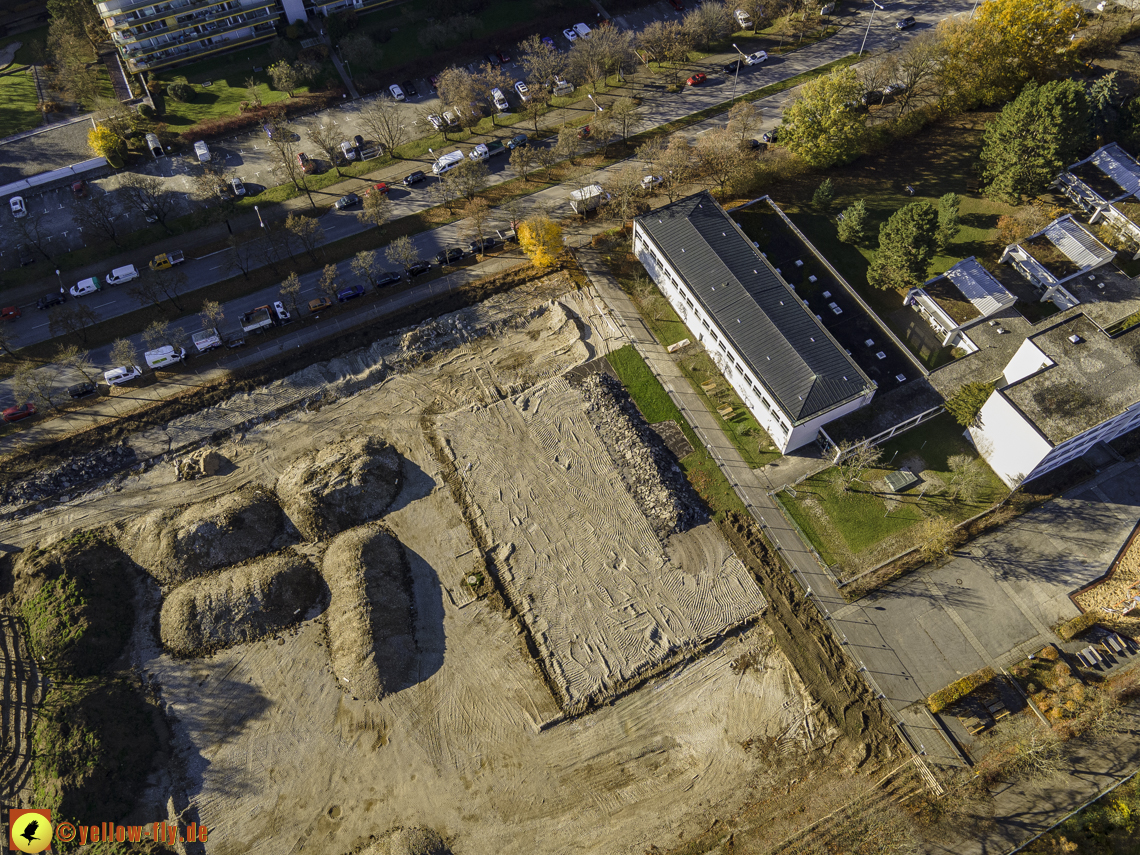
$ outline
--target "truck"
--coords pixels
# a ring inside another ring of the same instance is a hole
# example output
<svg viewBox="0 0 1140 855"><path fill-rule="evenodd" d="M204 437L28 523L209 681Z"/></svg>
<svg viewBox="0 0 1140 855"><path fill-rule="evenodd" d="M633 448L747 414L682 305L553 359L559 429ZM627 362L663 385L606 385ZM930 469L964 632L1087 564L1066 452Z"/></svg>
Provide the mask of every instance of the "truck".
<svg viewBox="0 0 1140 855"><path fill-rule="evenodd" d="M506 153L507 149L501 141L493 141L489 143L481 143L476 145L468 157L473 161L485 161L494 156Z"/></svg>
<svg viewBox="0 0 1140 855"><path fill-rule="evenodd" d="M574 213L582 215L595 209L610 198L600 184L591 184L570 194L570 206Z"/></svg>
<svg viewBox="0 0 1140 855"><path fill-rule="evenodd" d="M215 328L209 328L192 334L192 340L199 353L203 353L221 346L222 342L221 338Z"/></svg>
<svg viewBox="0 0 1140 855"><path fill-rule="evenodd" d="M243 331L248 333L255 332L259 333L274 326L274 319L269 306L265 305L254 309L240 317L240 321Z"/></svg>
<svg viewBox="0 0 1140 855"><path fill-rule="evenodd" d="M183 252L178 250L156 255L149 265L150 269L155 270L160 270L167 269L184 262L185 258Z"/></svg>
<svg viewBox="0 0 1140 855"><path fill-rule="evenodd" d="M464 157L461 151L457 150L443 155L436 160L432 167L433 174L437 175L441 175L449 171L463 161Z"/></svg>

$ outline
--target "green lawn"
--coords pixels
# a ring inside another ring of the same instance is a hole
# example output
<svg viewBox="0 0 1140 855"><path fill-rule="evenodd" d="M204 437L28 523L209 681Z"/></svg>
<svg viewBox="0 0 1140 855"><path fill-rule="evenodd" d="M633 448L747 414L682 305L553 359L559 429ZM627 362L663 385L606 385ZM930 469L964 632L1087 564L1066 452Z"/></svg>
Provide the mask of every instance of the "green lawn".
<svg viewBox="0 0 1140 855"><path fill-rule="evenodd" d="M1135 775L1128 781L1082 810L1024 849L1025 855L1049 855L1066 852L1079 853L1083 855L1140 855L1140 775Z"/></svg>
<svg viewBox="0 0 1140 855"><path fill-rule="evenodd" d="M0 75L0 137L5 137L22 131L34 129L42 124L42 115L37 108L38 101L35 84L30 71Z"/></svg>
<svg viewBox="0 0 1140 855"><path fill-rule="evenodd" d="M982 484L972 499L951 500L947 488L950 478L949 457L963 453L975 459L977 454L962 435L962 429L950 416L944 414L883 444L880 465L868 471L846 491L834 482L834 470L828 470L804 481L794 492L779 493L780 502L810 540L825 562L836 565L840 578L848 578L914 545L905 533L927 517L944 516L956 521L963 521L993 504L1009 492L984 462ZM920 474L920 482L899 495L890 493L882 482L887 472L905 467Z"/></svg>
<svg viewBox="0 0 1140 855"><path fill-rule="evenodd" d="M643 415L650 424L674 419L681 428L695 451L679 462L688 479L718 519L728 512L747 513L747 510L726 479L653 373L631 344L608 355L607 359Z"/></svg>
<svg viewBox="0 0 1140 855"><path fill-rule="evenodd" d="M42 61L43 57L42 52L47 39L48 26L47 25L0 39L0 49L14 42L20 42L21 46L16 52L13 64L17 66L30 64L36 61ZM40 49L40 54L34 48L38 45Z"/></svg>

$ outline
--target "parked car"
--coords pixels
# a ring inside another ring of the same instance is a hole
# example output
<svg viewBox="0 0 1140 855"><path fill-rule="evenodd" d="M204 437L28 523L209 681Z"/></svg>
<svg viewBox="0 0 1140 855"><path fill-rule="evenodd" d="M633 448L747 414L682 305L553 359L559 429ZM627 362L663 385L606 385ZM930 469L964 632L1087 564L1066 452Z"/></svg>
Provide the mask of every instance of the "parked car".
<svg viewBox="0 0 1140 855"><path fill-rule="evenodd" d="M548 37L542 37L541 41L548 49L553 50L557 50L556 44L552 38Z"/></svg>
<svg viewBox="0 0 1140 855"><path fill-rule="evenodd" d="M242 180L237 177L233 177L230 182L231 187L235 196L243 196L247 193L246 188Z"/></svg>
<svg viewBox="0 0 1140 855"><path fill-rule="evenodd" d="M485 60L491 67L496 68L500 66L501 62L495 54L490 53L485 56Z"/></svg>
<svg viewBox="0 0 1140 855"><path fill-rule="evenodd" d="M272 140L274 136L276 130L273 125L268 123L263 123L263 129L266 134L268 139Z"/></svg>
<svg viewBox="0 0 1140 855"><path fill-rule="evenodd" d="M365 143L365 139L360 134L354 136L353 143L358 150L363 148Z"/></svg>
<svg viewBox="0 0 1140 855"><path fill-rule="evenodd" d="M505 95L498 87L491 89L491 96L496 108L501 112L509 112L509 103Z"/></svg>
<svg viewBox="0 0 1140 855"><path fill-rule="evenodd" d="M442 266L452 264L464 258L466 254L461 248L453 247L439 252L435 257L435 263Z"/></svg>
<svg viewBox="0 0 1140 855"><path fill-rule="evenodd" d="M507 148L511 150L527 146L529 141L527 135L524 133L520 133L511 138L507 143Z"/></svg>
<svg viewBox="0 0 1140 855"><path fill-rule="evenodd" d="M211 161L211 155L206 142L201 140L194 143L194 151L200 163L205 163Z"/></svg>
<svg viewBox="0 0 1140 855"><path fill-rule="evenodd" d="M389 193L389 187L386 182L377 182L374 186L370 192L375 192L386 195Z"/></svg>
<svg viewBox="0 0 1140 855"><path fill-rule="evenodd" d="M148 206L143 209L143 214L144 218L147 223L153 223L158 221L158 216L157 211L152 207Z"/></svg>
<svg viewBox="0 0 1140 855"><path fill-rule="evenodd" d="M401 83L400 86L403 90L407 98L413 98L418 96L418 92L411 80L406 80Z"/></svg>
<svg viewBox="0 0 1140 855"><path fill-rule="evenodd" d="M673 8L675 10L679 12L683 12L685 8L683 4L680 0L669 0L670 4Z"/></svg>
<svg viewBox="0 0 1140 855"><path fill-rule="evenodd" d="M585 125L579 129L578 134L578 139L588 139L592 133L592 129L590 125Z"/></svg>
<svg viewBox="0 0 1140 855"><path fill-rule="evenodd" d="M862 96L861 101L864 106L876 105L881 104L885 101L885 96L883 92L879 90L872 90L867 92Z"/></svg>
<svg viewBox="0 0 1140 855"><path fill-rule="evenodd" d="M47 309L57 305L63 304L66 300L66 295L62 291L49 293L41 297L37 302L36 307L41 310Z"/></svg>
<svg viewBox="0 0 1140 855"><path fill-rule="evenodd" d="M884 95L892 98L906 91L907 85L901 82L896 82L888 85L883 91Z"/></svg>
<svg viewBox="0 0 1140 855"><path fill-rule="evenodd" d="M22 316L22 310L15 306L9 306L7 307L0 308L0 320L16 320Z"/></svg>
<svg viewBox="0 0 1140 855"><path fill-rule="evenodd" d="M121 366L110 370L104 373L104 377L109 386L120 385L141 376L143 371L138 365L131 366Z"/></svg>
<svg viewBox="0 0 1140 855"><path fill-rule="evenodd" d="M337 210L341 210L360 204L362 200L360 196L354 193L349 193L337 200L334 204L334 208Z"/></svg>
<svg viewBox="0 0 1140 855"><path fill-rule="evenodd" d="M71 296L78 297L88 295L100 291L102 287L98 277L90 277L79 282L70 289Z"/></svg>
<svg viewBox="0 0 1140 855"><path fill-rule="evenodd" d="M568 41L573 42L577 40L578 34L574 28L565 28L562 32L564 36Z"/></svg>
<svg viewBox="0 0 1140 855"><path fill-rule="evenodd" d="M699 72L689 77L686 82L688 86L697 86L702 84L707 80L707 76L703 72Z"/></svg>
<svg viewBox="0 0 1140 855"><path fill-rule="evenodd" d="M916 20L914 16L907 16L895 23L895 25L897 30L905 30L915 26L916 24Z"/></svg>
<svg viewBox="0 0 1140 855"><path fill-rule="evenodd" d="M433 91L436 91L438 88L438 77L434 75L428 77L429 84Z"/></svg>
<svg viewBox="0 0 1140 855"><path fill-rule="evenodd" d="M366 293L365 288L361 285L355 284L346 287L338 291L336 295L338 301L343 303L362 296Z"/></svg>
<svg viewBox="0 0 1140 855"><path fill-rule="evenodd" d="M418 261L405 268L405 273L411 278L430 272L431 266L427 261Z"/></svg>
<svg viewBox="0 0 1140 855"><path fill-rule="evenodd" d="M410 186L413 184L423 181L426 176L424 172L420 170L417 170L404 177L401 182L406 186Z"/></svg>
<svg viewBox="0 0 1140 855"><path fill-rule="evenodd" d="M331 300L327 297L320 297L310 301L308 304L308 309L311 314L317 313L325 309L331 308L333 304Z"/></svg>
<svg viewBox="0 0 1140 855"><path fill-rule="evenodd" d="M10 200L10 207L13 217L20 218L26 216L27 212L23 198L20 196L13 196Z"/></svg>
<svg viewBox="0 0 1140 855"><path fill-rule="evenodd" d="M404 278L397 272L385 271L381 271L377 278L376 285L377 289L399 284Z"/></svg>
<svg viewBox="0 0 1140 855"><path fill-rule="evenodd" d="M111 285L117 285L132 281L139 278L139 272L135 265L129 264L113 269L105 278L106 284Z"/></svg>
<svg viewBox="0 0 1140 855"><path fill-rule="evenodd" d="M505 51L499 50L496 54L500 62L505 65L511 63L511 58Z"/></svg>
<svg viewBox="0 0 1140 855"><path fill-rule="evenodd" d="M745 67L745 63L741 60L737 59L725 65L722 70L726 74L731 74L729 75L737 74L741 68Z"/></svg>
<svg viewBox="0 0 1140 855"><path fill-rule="evenodd" d="M36 413L36 406L31 402L27 402L21 405L9 407L3 411L2 418L3 422L8 423L16 422L29 417Z"/></svg>
<svg viewBox="0 0 1140 855"><path fill-rule="evenodd" d="M591 28L584 23L579 23L574 25L574 29L579 37L584 39L590 37L592 32Z"/></svg>
<svg viewBox="0 0 1140 855"><path fill-rule="evenodd" d="M305 173L312 173L315 169L315 162L310 159L304 152L297 152L297 159L299 164Z"/></svg>
<svg viewBox="0 0 1140 855"><path fill-rule="evenodd" d="M764 51L758 51L747 55L744 59L744 62L749 66L761 64L767 60L769 55Z"/></svg>
<svg viewBox="0 0 1140 855"><path fill-rule="evenodd" d="M21 266L26 266L34 263L36 259L30 248L24 244L17 245L17 251L19 258L19 262Z"/></svg>
<svg viewBox="0 0 1140 855"><path fill-rule="evenodd" d="M436 131L440 131L445 127L445 123L441 116L434 114L428 114L427 119Z"/></svg>
<svg viewBox="0 0 1140 855"><path fill-rule="evenodd" d="M87 189L86 183L82 180L77 180L71 185L71 189L75 197L80 198L86 195Z"/></svg>
<svg viewBox="0 0 1140 855"><path fill-rule="evenodd" d="M356 155L356 150L350 142L346 140L339 145L343 156L346 161L354 160Z"/></svg>
<svg viewBox="0 0 1140 855"><path fill-rule="evenodd" d="M750 139L741 141L741 150L750 151L766 149L766 144L756 139Z"/></svg>
<svg viewBox="0 0 1140 855"><path fill-rule="evenodd" d="M389 85L389 91L393 99L397 101L405 101L406 97L400 86L396 84Z"/></svg>
<svg viewBox="0 0 1140 855"><path fill-rule="evenodd" d="M650 175L646 175L641 180L640 186L643 191L650 191L662 182L663 180L662 176Z"/></svg>
<svg viewBox="0 0 1140 855"><path fill-rule="evenodd" d="M498 245L498 241L492 237L485 237L481 242L478 238L470 242L469 251L473 254L484 254Z"/></svg>
<svg viewBox="0 0 1140 855"><path fill-rule="evenodd" d="M442 113L442 118L446 125L453 127L458 126L459 122L455 111L451 110L447 110Z"/></svg>
<svg viewBox="0 0 1140 855"><path fill-rule="evenodd" d="M78 399L97 392L97 385L89 381L84 381L79 383L69 386L67 391L70 397L74 399Z"/></svg>
<svg viewBox="0 0 1140 855"><path fill-rule="evenodd" d="M515 82L513 87L521 101L525 103L529 102L530 100L529 88L525 82L520 80Z"/></svg>
<svg viewBox="0 0 1140 855"><path fill-rule="evenodd" d="M761 135L761 141L765 143L773 143L777 142L778 132L776 128Z"/></svg>

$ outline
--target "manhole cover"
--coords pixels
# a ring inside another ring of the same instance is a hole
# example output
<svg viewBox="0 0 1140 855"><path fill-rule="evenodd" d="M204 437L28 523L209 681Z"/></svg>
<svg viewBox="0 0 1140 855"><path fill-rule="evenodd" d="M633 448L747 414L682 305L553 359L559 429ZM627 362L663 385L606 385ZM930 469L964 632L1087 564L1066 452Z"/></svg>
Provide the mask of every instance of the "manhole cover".
<svg viewBox="0 0 1140 855"><path fill-rule="evenodd" d="M956 584L960 586L963 584L963 580L960 578L958 579L956 579Z"/></svg>

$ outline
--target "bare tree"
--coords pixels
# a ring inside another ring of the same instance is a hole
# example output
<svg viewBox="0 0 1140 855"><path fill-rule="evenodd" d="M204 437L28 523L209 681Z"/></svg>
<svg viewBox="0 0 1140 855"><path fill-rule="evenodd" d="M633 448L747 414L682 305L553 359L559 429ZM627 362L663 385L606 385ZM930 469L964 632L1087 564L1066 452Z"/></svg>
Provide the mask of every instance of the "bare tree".
<svg viewBox="0 0 1140 855"><path fill-rule="evenodd" d="M355 215L363 223L374 226L382 231L392 218L392 205L387 195L374 189L364 194L362 201L362 209Z"/></svg>
<svg viewBox="0 0 1140 855"><path fill-rule="evenodd" d="M697 161L697 168L702 176L716 186L719 194L723 196L728 185L739 173L739 169L742 159L742 152L734 136L727 129L702 134L699 138L698 143L694 150Z"/></svg>
<svg viewBox="0 0 1140 855"><path fill-rule="evenodd" d="M119 338L115 340L112 345L110 352L110 361L117 366L133 366L137 364L139 360L139 354L136 345L128 339Z"/></svg>
<svg viewBox="0 0 1140 855"><path fill-rule="evenodd" d="M341 139L340 135L331 121L331 117L328 117L328 124L318 124L308 130L308 136L310 140L327 158L329 162L334 168L338 176L342 175L339 166L341 152L339 146Z"/></svg>
<svg viewBox="0 0 1140 855"><path fill-rule="evenodd" d="M377 279L375 266L377 259L376 251L366 250L357 253L352 259L350 263L350 268L354 275L366 280L371 287L375 289Z"/></svg>
<svg viewBox="0 0 1140 855"><path fill-rule="evenodd" d="M741 144L748 139L761 122L761 115L760 111L753 102L745 101L740 101L733 106L729 112L728 128Z"/></svg>
<svg viewBox="0 0 1140 855"><path fill-rule="evenodd" d="M533 85L532 91L551 85L555 79L563 75L566 70L566 56L559 51L549 47L541 41L541 37L536 34L527 37L518 46L516 57L518 63L526 72L527 78Z"/></svg>
<svg viewBox="0 0 1140 855"><path fill-rule="evenodd" d="M183 307L179 300L189 283L187 275L177 268L153 274L153 278L159 291L171 302L178 311L182 311Z"/></svg>
<svg viewBox="0 0 1140 855"><path fill-rule="evenodd" d="M57 229L50 224L44 212L33 207L29 207L25 216L21 218L7 218L4 222L4 227L11 243L26 243L31 245L47 260L51 260L52 256L48 251L48 241L57 233Z"/></svg>
<svg viewBox="0 0 1140 855"><path fill-rule="evenodd" d="M896 97L901 115L921 103L930 101L937 97L938 93L936 85L939 68L939 49L937 33L928 31L920 33L906 42L905 46L898 56L896 67L896 81L904 85L905 90Z"/></svg>
<svg viewBox="0 0 1140 855"><path fill-rule="evenodd" d="M323 231L318 221L314 218L296 214L290 214L285 221L285 227L302 245L314 264L318 263L316 251L323 241Z"/></svg>
<svg viewBox="0 0 1140 855"><path fill-rule="evenodd" d="M274 171L284 175L294 186L297 190L306 192L311 205L315 209L316 205L308 185L307 175L298 158L300 151L294 143L295 134L284 121L278 120L273 125L273 132L269 139L270 158Z"/></svg>
<svg viewBox="0 0 1140 855"><path fill-rule="evenodd" d="M469 112L468 107L477 96L477 86L471 74L463 68L452 66L440 73L437 79L437 91L440 98L443 103L459 110L461 122L464 116Z"/></svg>
<svg viewBox="0 0 1140 855"><path fill-rule="evenodd" d="M16 354L13 349L14 339L10 326L6 324L0 324L0 349L10 357L16 358Z"/></svg>
<svg viewBox="0 0 1140 855"><path fill-rule="evenodd" d="M491 116L493 124L497 126L498 109L494 105L492 90L497 89L504 92L510 89L512 85L512 79L501 65L493 65L489 62L483 64L480 73L474 80L475 88L491 107Z"/></svg>
<svg viewBox="0 0 1140 855"><path fill-rule="evenodd" d="M119 247L118 228L114 221L118 213L115 206L105 192L96 191L94 187L89 187L89 192L84 196L76 200L72 210L72 218L83 230L92 232L104 239L111 241Z"/></svg>
<svg viewBox="0 0 1140 855"><path fill-rule="evenodd" d="M935 561L948 553L953 547L956 541L956 526L953 520L944 516L927 517L919 526L914 538L917 542L920 556L927 562Z"/></svg>
<svg viewBox="0 0 1140 855"><path fill-rule="evenodd" d="M169 346L177 350L183 346L187 337L182 327L172 326L169 321L157 320L151 323L142 334L146 347L151 350L164 346Z"/></svg>
<svg viewBox="0 0 1140 855"><path fill-rule="evenodd" d="M637 40L639 45L651 59L662 65L669 63L672 70L672 78L676 79L681 66L688 61L689 54L692 48L692 41L689 33L679 21L654 21L639 33Z"/></svg>
<svg viewBox="0 0 1140 855"><path fill-rule="evenodd" d="M255 266L255 259L258 249L257 242L253 240L244 240L237 234L229 236L227 243L233 251L228 260L228 267L238 269L247 280L250 276L250 272Z"/></svg>
<svg viewBox="0 0 1140 855"><path fill-rule="evenodd" d="M511 151L509 161L510 165L525 181L529 181L529 175L533 170L536 158L535 151L530 145L517 147Z"/></svg>
<svg viewBox="0 0 1140 855"><path fill-rule="evenodd" d="M680 196L683 188L693 180L695 169L693 149L688 140L683 134L676 133L671 136L667 145L657 153L651 163L654 172L662 177L661 188L672 203Z"/></svg>
<svg viewBox="0 0 1140 855"><path fill-rule="evenodd" d="M204 330L212 329L218 334L220 339L224 342L225 338L221 329L221 324L225 317L222 305L217 300L207 299L203 303L199 312L199 316Z"/></svg>
<svg viewBox="0 0 1140 855"><path fill-rule="evenodd" d="M614 121L616 130L621 136L623 142L627 139L632 129L641 117L640 105L633 98L626 96L609 103L609 111Z"/></svg>
<svg viewBox="0 0 1140 855"><path fill-rule="evenodd" d="M339 282L338 269L336 264L329 264L324 267L318 284L321 291L331 299L336 299L337 293L340 287Z"/></svg>
<svg viewBox="0 0 1140 855"><path fill-rule="evenodd" d="M167 190L164 180L157 176L135 173L126 173L120 185L120 190L129 204L141 213L150 212L169 234L171 231L165 222L176 212L177 198L175 194Z"/></svg>
<svg viewBox="0 0 1140 855"><path fill-rule="evenodd" d="M857 444L841 441L838 446L839 459L836 464L834 476L837 486L843 490L848 490L855 481L860 481L867 470L873 468L882 460L882 449L869 443Z"/></svg>
<svg viewBox="0 0 1140 855"><path fill-rule="evenodd" d="M464 219L460 229L466 234L477 240L482 248L488 229L489 221L493 212L490 204L485 198L477 196L467 202L462 213Z"/></svg>
<svg viewBox="0 0 1140 855"><path fill-rule="evenodd" d="M550 93L543 89L538 90L530 90L533 94L528 102L523 105L521 113L533 126L536 134L539 132L539 119L546 113L550 98Z"/></svg>
<svg viewBox="0 0 1140 855"><path fill-rule="evenodd" d="M434 206L442 205L446 205L449 213L453 213L456 196L455 184L451 181L440 178L429 183L427 187L427 192Z"/></svg>
<svg viewBox="0 0 1140 855"><path fill-rule="evenodd" d="M392 241L387 247L385 255L390 263L398 265L405 270L421 260L420 252L409 236L402 236Z"/></svg>
<svg viewBox="0 0 1140 855"><path fill-rule="evenodd" d="M58 412L60 410L58 402L62 396L61 375L64 367L58 363L52 362L38 368L26 362L18 365L11 381L11 388L18 404L30 402L38 408L47 407Z"/></svg>
<svg viewBox="0 0 1140 855"><path fill-rule="evenodd" d="M301 289L301 284L300 279L295 272L291 272L279 285L279 293L284 303L289 307L293 314L299 316L298 306Z"/></svg>
<svg viewBox="0 0 1140 855"><path fill-rule="evenodd" d="M396 102L388 98L375 99L360 111L360 120L368 134L383 145L388 153L395 157L397 148L408 140L408 131L403 122L403 112Z"/></svg>
<svg viewBox="0 0 1140 855"><path fill-rule="evenodd" d="M638 199L641 192L641 182L642 172L635 163L627 163L615 173L610 173L610 178L605 187L610 196L609 207L621 222L625 222L633 217L640 206Z"/></svg>
<svg viewBox="0 0 1140 855"><path fill-rule="evenodd" d="M88 328L98 322L98 317L93 309L88 305L78 302L74 302L51 308L49 315L49 332L54 336L74 333L78 335L81 341L86 343L88 339Z"/></svg>
<svg viewBox="0 0 1140 855"><path fill-rule="evenodd" d="M573 166L581 145L581 139L579 135L579 129L568 125L563 125L559 131L557 141L554 148L557 158L568 160Z"/></svg>
<svg viewBox="0 0 1140 855"><path fill-rule="evenodd" d="M953 501L962 500L966 502L973 502L986 485L987 479L984 467L980 460L967 454L952 455L948 460L949 471L948 496Z"/></svg>
<svg viewBox="0 0 1140 855"><path fill-rule="evenodd" d="M489 177L489 171L485 162L479 161L474 161L469 158L465 159L444 175L443 183L449 184L456 196L471 200L486 187Z"/></svg>
<svg viewBox="0 0 1140 855"><path fill-rule="evenodd" d="M80 372L88 382L96 383L97 373L91 363L89 352L74 345L59 348L53 361L61 366Z"/></svg>
<svg viewBox="0 0 1140 855"><path fill-rule="evenodd" d="M732 12L726 4L714 1L701 4L690 9L683 18L682 25L694 44L701 44L705 50L709 49L714 41L726 37L732 30Z"/></svg>

